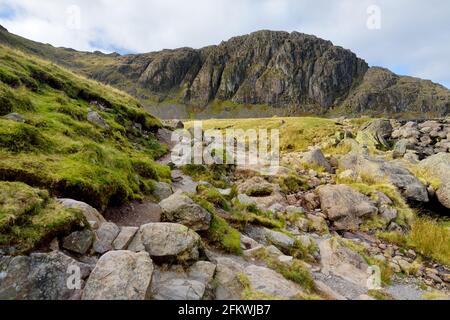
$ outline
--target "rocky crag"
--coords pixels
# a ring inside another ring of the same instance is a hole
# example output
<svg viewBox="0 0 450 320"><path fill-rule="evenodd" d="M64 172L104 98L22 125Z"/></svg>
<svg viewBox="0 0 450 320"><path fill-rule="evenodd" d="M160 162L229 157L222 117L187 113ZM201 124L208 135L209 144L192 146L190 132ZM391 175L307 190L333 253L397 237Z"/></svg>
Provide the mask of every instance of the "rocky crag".
<svg viewBox="0 0 450 320"><path fill-rule="evenodd" d="M450 110L450 92L447 88L429 81L397 75L384 68L372 67L350 51L334 45L329 41L297 32L259 31L248 35L236 37L217 45L198 49L186 48L141 54L126 55L78 52L71 49L58 48L34 42L14 35L0 29L0 42L53 61L84 75L121 89L140 99L155 114L163 118L178 117L252 117L276 115L321 114L350 114L391 115L413 118L427 118L447 115Z"/></svg>

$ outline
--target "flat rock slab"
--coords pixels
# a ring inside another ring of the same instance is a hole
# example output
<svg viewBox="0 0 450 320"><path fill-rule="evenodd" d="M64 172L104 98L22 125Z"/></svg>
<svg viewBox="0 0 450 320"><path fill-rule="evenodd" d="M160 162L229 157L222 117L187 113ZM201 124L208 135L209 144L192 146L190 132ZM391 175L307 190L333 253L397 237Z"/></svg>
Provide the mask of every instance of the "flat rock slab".
<svg viewBox="0 0 450 320"><path fill-rule="evenodd" d="M113 248L116 250L125 250L131 242L133 238L139 229L138 227L122 227L119 234L113 243Z"/></svg>

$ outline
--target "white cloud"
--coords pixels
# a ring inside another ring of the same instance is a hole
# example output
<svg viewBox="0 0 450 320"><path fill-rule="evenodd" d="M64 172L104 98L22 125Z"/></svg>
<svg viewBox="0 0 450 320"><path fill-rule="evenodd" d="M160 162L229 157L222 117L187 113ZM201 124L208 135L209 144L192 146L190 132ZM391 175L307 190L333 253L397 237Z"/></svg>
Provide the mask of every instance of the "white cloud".
<svg viewBox="0 0 450 320"><path fill-rule="evenodd" d="M352 50L372 65L380 65L396 70L407 70L409 74L450 85L450 18L450 2L437 0L422 1L418 0L342 0L338 1L318 0L177 0L48 0L41 1L24 0L0 0L0 5L15 8L16 16L0 16L0 23L12 32L34 40L82 50L93 50L100 49L106 51L117 49L135 52L145 52L185 46L200 47L218 43L231 37L262 29L297 31L313 34ZM371 5L378 5L381 10L381 30L370 30L366 27L367 9ZM79 29L73 27L73 14L66 12L71 5L78 5L81 11Z"/></svg>

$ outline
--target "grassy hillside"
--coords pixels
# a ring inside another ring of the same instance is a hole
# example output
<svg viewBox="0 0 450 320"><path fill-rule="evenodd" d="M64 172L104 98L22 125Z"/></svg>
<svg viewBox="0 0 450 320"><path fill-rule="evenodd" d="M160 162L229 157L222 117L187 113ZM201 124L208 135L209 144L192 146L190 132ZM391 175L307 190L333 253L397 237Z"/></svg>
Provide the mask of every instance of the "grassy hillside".
<svg viewBox="0 0 450 320"><path fill-rule="evenodd" d="M281 151L306 151L309 146L316 145L334 136L338 132L342 130L343 126L335 120L315 117L271 117L273 118L239 119L214 119L202 121L203 130L216 129L220 130L231 129L242 129L244 130L253 129L257 130L262 129L272 130L273 129L278 129L280 133L280 147ZM350 124L358 127L371 119L368 118L348 120ZM193 121L186 122L186 127L192 127L194 123Z"/></svg>
<svg viewBox="0 0 450 320"><path fill-rule="evenodd" d="M83 78L52 64L10 49L0 45L0 181L20 181L35 187L49 190L52 195L72 198L86 202L100 209L144 196L151 193L153 181L169 178L169 169L156 164L153 160L166 152L166 148L157 141L154 134L161 125L159 120L148 114L135 99L110 87ZM87 120L90 112L95 112L105 121L103 126ZM18 113L14 117L8 116L12 113Z"/></svg>

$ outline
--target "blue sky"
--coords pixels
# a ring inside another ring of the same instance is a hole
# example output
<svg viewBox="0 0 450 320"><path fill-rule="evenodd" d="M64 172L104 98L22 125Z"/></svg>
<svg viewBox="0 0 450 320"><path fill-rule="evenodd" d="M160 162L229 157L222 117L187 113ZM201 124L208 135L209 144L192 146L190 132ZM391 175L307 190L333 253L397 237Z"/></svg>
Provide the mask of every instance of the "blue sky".
<svg viewBox="0 0 450 320"><path fill-rule="evenodd" d="M189 0L43 0L39 1L25 0L0 0L0 24L12 32L37 41L88 51L99 50L107 52L116 51L123 53L144 52L185 46L198 47L219 43L231 37L263 29L297 31L316 35L351 50L370 64L386 67L398 73L429 79L450 87L450 0L338 0Z"/></svg>

